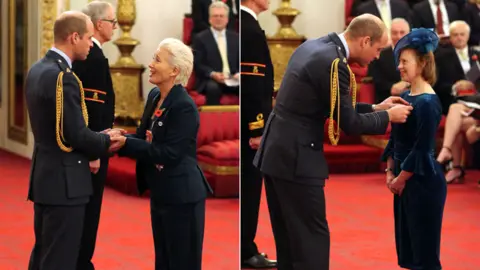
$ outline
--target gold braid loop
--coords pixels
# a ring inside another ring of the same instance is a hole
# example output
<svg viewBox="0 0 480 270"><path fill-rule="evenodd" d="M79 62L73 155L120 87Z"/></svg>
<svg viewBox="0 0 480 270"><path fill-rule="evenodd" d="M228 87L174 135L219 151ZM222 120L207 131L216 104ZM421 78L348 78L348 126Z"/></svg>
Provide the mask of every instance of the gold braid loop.
<svg viewBox="0 0 480 270"><path fill-rule="evenodd" d="M338 73L338 64L341 60L337 57L332 63L331 67L330 80L331 92L330 109L330 113L328 127L328 133L329 139L332 145L336 146L338 144L340 137L340 89ZM352 92L352 105L354 109L356 105L356 91L357 93L356 85L355 76L347 64L350 76L350 88ZM337 110L336 131L334 125L334 114L336 104L337 106Z"/></svg>
<svg viewBox="0 0 480 270"><path fill-rule="evenodd" d="M63 93L63 78L64 72L60 72L57 78L56 89L56 140L58 145L62 151L67 152L73 152L73 147L67 147L64 143L65 139L63 133L64 122L63 113L64 107L63 100L64 102ZM80 87L80 93L82 114L86 125L88 126L88 113L85 101L85 96L83 86L79 78L73 73L72 73L76 79Z"/></svg>

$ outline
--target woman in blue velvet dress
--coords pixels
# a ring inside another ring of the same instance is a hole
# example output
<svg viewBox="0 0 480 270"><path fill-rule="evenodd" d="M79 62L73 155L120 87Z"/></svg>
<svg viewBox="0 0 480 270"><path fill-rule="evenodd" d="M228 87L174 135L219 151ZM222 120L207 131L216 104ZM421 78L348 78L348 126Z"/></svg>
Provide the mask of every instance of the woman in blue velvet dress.
<svg viewBox="0 0 480 270"><path fill-rule="evenodd" d="M402 98L413 105L413 110L406 123L400 124L393 124L390 139L383 155L382 159L387 162L387 185L394 195L395 234L398 263L402 268L411 269L434 270L442 269L440 259L440 249L442 222L446 195L446 180L441 166L435 159L434 154L436 133L441 117L442 110L440 101L431 86L435 81L436 73L433 52L438 44L438 36L431 30L421 28L413 30L399 41L394 50L395 60L398 65L402 80L410 83L410 90L402 94Z"/></svg>

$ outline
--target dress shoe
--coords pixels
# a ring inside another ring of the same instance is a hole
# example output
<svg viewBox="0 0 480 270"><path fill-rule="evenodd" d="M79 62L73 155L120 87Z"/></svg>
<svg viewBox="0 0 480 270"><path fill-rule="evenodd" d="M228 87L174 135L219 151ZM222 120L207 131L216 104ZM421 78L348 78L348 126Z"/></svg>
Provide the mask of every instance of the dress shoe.
<svg viewBox="0 0 480 270"><path fill-rule="evenodd" d="M247 259L242 262L242 268L247 269L265 269L276 268L277 266L277 261L275 260L271 260L266 258L266 254L261 253L263 254L257 254Z"/></svg>

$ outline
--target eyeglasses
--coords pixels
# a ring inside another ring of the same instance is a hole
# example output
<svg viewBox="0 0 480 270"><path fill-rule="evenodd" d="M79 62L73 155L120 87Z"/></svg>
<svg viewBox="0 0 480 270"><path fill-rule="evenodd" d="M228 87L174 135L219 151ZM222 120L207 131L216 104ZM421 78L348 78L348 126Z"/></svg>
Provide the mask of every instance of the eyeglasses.
<svg viewBox="0 0 480 270"><path fill-rule="evenodd" d="M112 20L106 19L102 19L102 21L104 21L112 23L113 26L116 26L118 22L116 19L110 19Z"/></svg>

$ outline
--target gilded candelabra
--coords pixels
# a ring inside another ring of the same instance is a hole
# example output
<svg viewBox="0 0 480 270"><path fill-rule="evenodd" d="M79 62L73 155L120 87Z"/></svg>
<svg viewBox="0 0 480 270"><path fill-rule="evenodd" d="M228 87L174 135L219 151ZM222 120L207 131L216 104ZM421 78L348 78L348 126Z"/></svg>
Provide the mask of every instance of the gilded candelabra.
<svg viewBox="0 0 480 270"><path fill-rule="evenodd" d="M122 31L121 35L114 43L119 49L120 55L116 63L110 66L113 84L116 95L116 100L115 104L116 108L115 115L116 119L114 124L122 126L136 126L142 115L143 109L142 78L142 74L146 68L142 65L137 63L131 55L136 46L141 43L137 40L132 38L130 33L132 28L135 23L136 15L136 9L135 0L118 0L117 5L117 17L118 23Z"/></svg>
<svg viewBox="0 0 480 270"><path fill-rule="evenodd" d="M280 7L273 12L273 13L277 18L280 24L278 31L273 36L268 38L268 41L274 67L274 87L275 91L278 91L289 59L296 48L305 41L305 37L298 34L292 26L292 24L295 19L300 13L300 11L291 7L290 0L282 0Z"/></svg>

